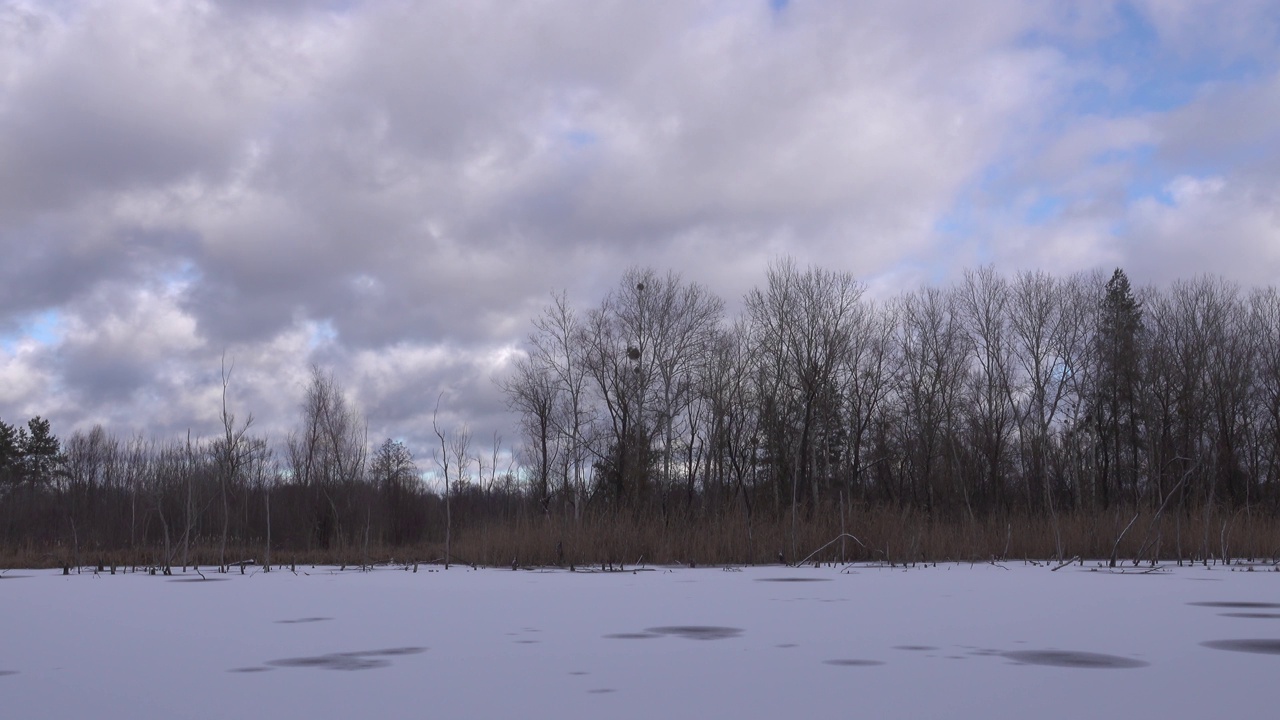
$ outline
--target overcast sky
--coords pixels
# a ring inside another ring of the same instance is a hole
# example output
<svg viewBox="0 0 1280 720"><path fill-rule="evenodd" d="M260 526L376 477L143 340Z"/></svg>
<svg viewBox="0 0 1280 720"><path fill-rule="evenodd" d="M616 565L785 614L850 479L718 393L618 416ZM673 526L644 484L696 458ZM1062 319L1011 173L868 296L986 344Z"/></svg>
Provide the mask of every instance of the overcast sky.
<svg viewBox="0 0 1280 720"><path fill-rule="evenodd" d="M992 262L1001 272L1125 267L1137 285L1214 272L1245 285L1280 285L1280 4L1271 1L1032 2L578 1L495 2L0 0L0 420L47 416L60 436L101 423L123 435L208 434L217 426L222 354L233 364L231 408L277 442L295 425L310 363L330 367L368 420L371 439L402 437L428 466L431 413L439 396L442 425L468 421L479 441L499 431L511 447L516 431L492 378L502 373L554 289L593 306L632 264L675 270L717 292L733 307L778 255L854 273L878 296L954 279L963 268Z"/></svg>

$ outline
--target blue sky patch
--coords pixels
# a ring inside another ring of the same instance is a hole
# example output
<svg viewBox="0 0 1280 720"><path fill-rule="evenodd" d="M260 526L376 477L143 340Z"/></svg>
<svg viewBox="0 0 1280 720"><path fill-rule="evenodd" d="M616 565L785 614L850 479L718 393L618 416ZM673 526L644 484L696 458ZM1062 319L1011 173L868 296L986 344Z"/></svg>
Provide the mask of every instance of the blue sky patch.
<svg viewBox="0 0 1280 720"><path fill-rule="evenodd" d="M17 331L9 333L0 333L0 346L7 354L15 351L19 343L26 339L30 339L42 345L49 345L56 344L61 338L60 326L63 314L57 309L52 309L32 314L20 321Z"/></svg>

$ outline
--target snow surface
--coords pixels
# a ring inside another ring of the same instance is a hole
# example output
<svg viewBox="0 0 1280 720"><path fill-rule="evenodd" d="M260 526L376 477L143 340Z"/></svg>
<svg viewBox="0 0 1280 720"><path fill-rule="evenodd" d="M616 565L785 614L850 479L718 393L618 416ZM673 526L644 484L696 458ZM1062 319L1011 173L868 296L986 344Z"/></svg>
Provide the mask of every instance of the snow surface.
<svg viewBox="0 0 1280 720"><path fill-rule="evenodd" d="M1175 568L1153 574L1117 574L1073 565L1058 571L1016 563L903 568L746 568L741 570L660 568L634 573L534 572L460 567L416 574L387 567L367 573L321 568L223 575L82 574L65 577L58 571L9 571L0 578L0 718L794 718L1145 718L1276 717L1275 684L1280 674L1280 574L1264 564L1252 572L1224 567Z"/></svg>

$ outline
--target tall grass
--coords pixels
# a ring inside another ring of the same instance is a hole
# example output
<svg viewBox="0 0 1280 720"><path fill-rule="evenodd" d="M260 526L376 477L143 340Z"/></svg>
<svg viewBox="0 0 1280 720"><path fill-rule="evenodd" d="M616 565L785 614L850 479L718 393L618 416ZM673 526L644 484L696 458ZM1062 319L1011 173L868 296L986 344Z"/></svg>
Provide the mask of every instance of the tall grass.
<svg viewBox="0 0 1280 720"><path fill-rule="evenodd" d="M875 562L898 564L954 561L1108 559L1114 553L1123 562L1227 562L1280 559L1280 523L1270 515L1247 511L1155 515L1154 511L1119 508L1094 513L1079 512L1052 518L1022 514L973 518L936 516L917 511L879 507L841 510L833 507L802 516L793 528L789 516L750 517L740 510L710 515L671 513L665 515L599 512L578 519L554 514L521 515L502 521L478 521L454 527L452 561L479 566L631 567L650 564L717 565L743 564ZM0 568L73 566L134 567L178 565L177 557L166 559L162 547L98 550L81 548L78 560L70 547L29 545L0 549ZM407 546L370 545L307 550L272 547L273 564L288 566L436 563L443 560L445 549L443 539ZM190 549L189 563L206 568L218 565L218 545L208 539ZM261 562L265 544L260 540L231 542L228 558Z"/></svg>

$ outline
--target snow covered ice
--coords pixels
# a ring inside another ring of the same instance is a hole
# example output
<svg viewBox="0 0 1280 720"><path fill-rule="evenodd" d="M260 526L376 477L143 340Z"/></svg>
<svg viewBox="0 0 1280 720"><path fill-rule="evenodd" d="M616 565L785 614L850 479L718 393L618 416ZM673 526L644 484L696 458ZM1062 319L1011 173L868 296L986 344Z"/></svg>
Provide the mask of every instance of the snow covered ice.
<svg viewBox="0 0 1280 720"><path fill-rule="evenodd" d="M1060 569L1014 563L1002 566L957 564L910 568L660 568L616 573L452 568L447 571L302 569L227 575L62 574L58 571L10 571L0 579L0 716L7 718L709 718L863 717L868 718L1190 718L1275 716L1274 682L1280 671L1280 574L1270 568L1173 567L1161 572L1119 574L1075 565Z"/></svg>

